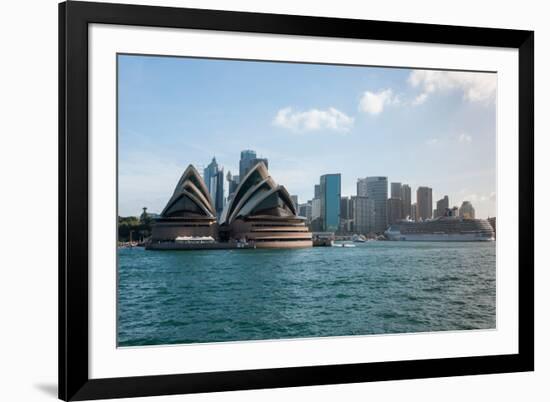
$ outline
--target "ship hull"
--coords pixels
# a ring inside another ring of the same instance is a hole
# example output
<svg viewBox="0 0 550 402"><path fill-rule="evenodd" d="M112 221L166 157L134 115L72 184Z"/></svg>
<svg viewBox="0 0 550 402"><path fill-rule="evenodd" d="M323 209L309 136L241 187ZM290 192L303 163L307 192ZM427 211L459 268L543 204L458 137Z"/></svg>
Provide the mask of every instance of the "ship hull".
<svg viewBox="0 0 550 402"><path fill-rule="evenodd" d="M391 225L384 233L387 239L397 241L430 241L453 242L486 242L495 240L495 234L493 229L487 220L479 219L466 219L459 217L453 217L447 216L418 222L404 221Z"/></svg>
<svg viewBox="0 0 550 402"><path fill-rule="evenodd" d="M480 242L495 241L494 237L488 236L483 236L476 234L461 234L457 233L449 234L410 234L392 233L386 232L386 235L389 240L398 241L428 241L435 242L433 241L442 242Z"/></svg>

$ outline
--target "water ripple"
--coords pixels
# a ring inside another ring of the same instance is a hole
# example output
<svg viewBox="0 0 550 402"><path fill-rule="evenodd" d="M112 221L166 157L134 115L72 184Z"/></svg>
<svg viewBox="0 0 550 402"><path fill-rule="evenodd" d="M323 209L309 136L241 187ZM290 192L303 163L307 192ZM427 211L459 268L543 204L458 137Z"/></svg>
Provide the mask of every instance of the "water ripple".
<svg viewBox="0 0 550 402"><path fill-rule="evenodd" d="M370 242L354 248L314 248L299 250L233 250L182 252L156 252L139 249L119 249L118 296L118 341L120 346L169 344L264 339L478 329L494 328L496 311L495 243L436 243Z"/></svg>

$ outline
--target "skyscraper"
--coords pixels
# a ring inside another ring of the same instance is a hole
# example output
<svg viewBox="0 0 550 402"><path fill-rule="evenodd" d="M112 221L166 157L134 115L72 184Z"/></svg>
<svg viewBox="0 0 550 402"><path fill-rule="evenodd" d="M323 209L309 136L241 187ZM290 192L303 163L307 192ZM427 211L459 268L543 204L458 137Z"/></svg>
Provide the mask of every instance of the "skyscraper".
<svg viewBox="0 0 550 402"><path fill-rule="evenodd" d="M313 231L322 231L322 227L321 222L322 222L321 215L321 199L319 198L314 198L312 201L311 216L310 229Z"/></svg>
<svg viewBox="0 0 550 402"><path fill-rule="evenodd" d="M446 212L449 207L449 199L447 195L445 195L442 199L438 200L436 204L436 212L434 217L440 217L445 216Z"/></svg>
<svg viewBox="0 0 550 402"><path fill-rule="evenodd" d="M312 201L312 208L311 217L312 221L320 219L321 215L321 202L320 198L314 198Z"/></svg>
<svg viewBox="0 0 550 402"><path fill-rule="evenodd" d="M463 201L463 202L459 210L460 217L467 219L475 219L475 210L471 202L467 201Z"/></svg>
<svg viewBox="0 0 550 402"><path fill-rule="evenodd" d="M204 181L207 187L211 197L217 215L220 216L224 206L224 175L223 168L219 169L218 165L214 156L211 162L204 170Z"/></svg>
<svg viewBox="0 0 550 402"><path fill-rule="evenodd" d="M311 221L312 217L312 206L311 202L307 202L309 203L300 204L298 210L299 214L297 215L302 216L307 218L308 225Z"/></svg>
<svg viewBox="0 0 550 402"><path fill-rule="evenodd" d="M353 231L359 234L366 234L374 232L375 220L375 205L374 200L369 199L368 197L360 196L352 196L351 199L354 212Z"/></svg>
<svg viewBox="0 0 550 402"><path fill-rule="evenodd" d="M414 203L411 206L411 220L416 221L418 220L417 205L418 204Z"/></svg>
<svg viewBox="0 0 550 402"><path fill-rule="evenodd" d="M357 192L356 190L357 196L361 196L366 197L367 195L367 179L365 178L361 179L360 177L357 181Z"/></svg>
<svg viewBox="0 0 550 402"><path fill-rule="evenodd" d="M340 209L341 187L341 174L328 174L321 176L320 181L321 218L322 222L322 231L336 232L339 228L340 222Z"/></svg>
<svg viewBox="0 0 550 402"><path fill-rule="evenodd" d="M228 182L228 199L230 199L237 188L239 183L239 175L235 175L233 176L229 170L226 177L226 178Z"/></svg>
<svg viewBox="0 0 550 402"><path fill-rule="evenodd" d="M409 185L407 184L403 184L401 188L402 213L401 215L404 220L408 217L409 217L413 220L416 218L412 215L411 206L411 189Z"/></svg>
<svg viewBox="0 0 550 402"><path fill-rule="evenodd" d="M354 210L352 198L348 197L341 197L340 206L340 228L342 232L348 232L352 230L352 224L354 217Z"/></svg>
<svg viewBox="0 0 550 402"><path fill-rule="evenodd" d="M320 186L319 184L315 184L314 187L314 198L320 198L320 194L321 194L320 190Z"/></svg>
<svg viewBox="0 0 550 402"><path fill-rule="evenodd" d="M256 152L252 150L243 150L241 152L239 164L239 176L242 181L248 172L257 164L260 162L263 162L267 168L269 167L267 158L257 158Z"/></svg>
<svg viewBox="0 0 550 402"><path fill-rule="evenodd" d="M256 158L256 152L252 150L244 150L240 152L239 171L239 176L242 180L246 174L252 167L252 160Z"/></svg>
<svg viewBox="0 0 550 402"><path fill-rule="evenodd" d="M402 210L402 206L401 199L399 198L394 198L392 197L388 199L387 211L388 217L388 225L394 224L400 221L402 218L401 214Z"/></svg>
<svg viewBox="0 0 550 402"><path fill-rule="evenodd" d="M390 186L391 190L390 195L391 193L391 198L400 199L401 199L402 195L402 187L401 183L397 182L392 182Z"/></svg>
<svg viewBox="0 0 550 402"><path fill-rule="evenodd" d="M341 197L341 203L340 209L341 219L353 219L353 214L352 201L350 197Z"/></svg>
<svg viewBox="0 0 550 402"><path fill-rule="evenodd" d="M376 176L374 177L369 177L362 179L358 179L357 186L357 196L365 196L374 201L375 219L374 232L380 233L384 232L387 227L387 210L388 188L388 184L387 177Z"/></svg>
<svg viewBox="0 0 550 402"><path fill-rule="evenodd" d="M424 186L420 186L417 190L417 220L424 220L432 218L433 208L432 193L432 189Z"/></svg>

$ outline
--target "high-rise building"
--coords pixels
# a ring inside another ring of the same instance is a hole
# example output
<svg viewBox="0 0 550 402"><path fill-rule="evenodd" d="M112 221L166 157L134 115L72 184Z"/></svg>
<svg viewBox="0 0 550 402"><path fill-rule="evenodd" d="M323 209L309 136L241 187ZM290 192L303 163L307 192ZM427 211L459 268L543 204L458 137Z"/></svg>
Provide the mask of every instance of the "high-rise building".
<svg viewBox="0 0 550 402"><path fill-rule="evenodd" d="M211 162L204 170L204 181L207 187L211 197L216 213L219 218L223 210L224 204L224 175L223 168L219 168L217 163L215 157L214 157Z"/></svg>
<svg viewBox="0 0 550 402"><path fill-rule="evenodd" d="M432 218L433 210L432 189L428 187L420 186L417 190L417 220L424 220Z"/></svg>
<svg viewBox="0 0 550 402"><path fill-rule="evenodd" d="M459 213L460 217L467 219L475 219L475 210L471 202L467 201L463 201L463 202L459 210Z"/></svg>
<svg viewBox="0 0 550 402"><path fill-rule="evenodd" d="M252 150L244 150L240 152L239 170L239 174L240 178L244 178L244 177L248 171L252 168L252 162L256 157L256 152Z"/></svg>
<svg viewBox="0 0 550 402"><path fill-rule="evenodd" d="M341 219L353 219L353 214L352 201L351 197L341 197L340 210Z"/></svg>
<svg viewBox="0 0 550 402"><path fill-rule="evenodd" d="M418 220L417 205L418 204L414 203L411 206L411 214L410 219L414 221L416 221Z"/></svg>
<svg viewBox="0 0 550 402"><path fill-rule="evenodd" d="M409 185L407 184L403 184L401 188L402 213L401 214L402 218L405 219L410 216L410 219L414 220L416 218L412 215L411 206L411 189Z"/></svg>
<svg viewBox="0 0 550 402"><path fill-rule="evenodd" d="M351 197L341 197L340 206L340 230L343 232L352 232L352 226L354 213L353 208L354 210L352 199Z"/></svg>
<svg viewBox="0 0 550 402"><path fill-rule="evenodd" d="M357 196L365 196L374 201L375 211L375 219L374 232L383 233L387 227L387 210L388 188L388 184L387 177L376 176L374 177L369 177L362 179L358 179L357 186Z"/></svg>
<svg viewBox="0 0 550 402"><path fill-rule="evenodd" d="M320 177L320 191L322 230L328 232L335 232L339 229L340 221L340 209L341 187L341 174L327 174Z"/></svg>
<svg viewBox="0 0 550 402"><path fill-rule="evenodd" d="M357 192L356 190L357 196L367 197L367 179L365 178L361 179L360 177L358 180L357 178Z"/></svg>
<svg viewBox="0 0 550 402"><path fill-rule="evenodd" d="M402 184L398 182L392 182L390 185L390 190L391 188L390 194L390 198L401 199L402 195Z"/></svg>
<svg viewBox="0 0 550 402"><path fill-rule="evenodd" d="M268 168L268 160L265 158L257 158L256 152L252 150L243 150L240 155L239 168L239 177L243 180L246 175L254 166L260 162L264 163L266 168Z"/></svg>
<svg viewBox="0 0 550 402"><path fill-rule="evenodd" d="M359 234L366 234L375 232L375 202L367 197L363 196L352 196L351 199L354 212L353 227L353 231Z"/></svg>
<svg viewBox="0 0 550 402"><path fill-rule="evenodd" d="M321 199L319 198L315 198L312 200L311 207L311 216L310 227L311 231L322 231L321 218Z"/></svg>
<svg viewBox="0 0 550 402"><path fill-rule="evenodd" d="M387 203L388 225L391 225L396 223L400 221L402 218L401 214L402 210L402 206L401 199L399 198L393 198L393 197L388 199Z"/></svg>
<svg viewBox="0 0 550 402"><path fill-rule="evenodd" d="M310 223L312 218L312 204L313 203L309 202L308 203L300 204L298 209L299 213L299 216L302 216L307 218L307 222Z"/></svg>
<svg viewBox="0 0 550 402"><path fill-rule="evenodd" d="M320 198L314 198L312 201L312 210L311 215L312 221L315 220L320 219L321 215L321 202Z"/></svg>
<svg viewBox="0 0 550 402"><path fill-rule="evenodd" d="M441 217L446 215L446 212L449 208L449 198L446 194L442 199L438 200L436 204L436 208L435 212L434 217Z"/></svg>
<svg viewBox="0 0 550 402"><path fill-rule="evenodd" d="M320 198L320 193L321 195L320 188L320 184L315 184L314 187L314 198Z"/></svg>
<svg viewBox="0 0 550 402"><path fill-rule="evenodd" d="M228 199L230 199L236 190L238 186L239 182L239 175L235 175L233 176L229 170L226 177L226 178L228 182Z"/></svg>

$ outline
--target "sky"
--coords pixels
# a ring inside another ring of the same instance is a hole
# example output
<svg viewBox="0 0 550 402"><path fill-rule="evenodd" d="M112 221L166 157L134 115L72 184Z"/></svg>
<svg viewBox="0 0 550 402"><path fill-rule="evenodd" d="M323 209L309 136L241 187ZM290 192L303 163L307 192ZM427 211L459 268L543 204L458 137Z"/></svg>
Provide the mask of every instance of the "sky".
<svg viewBox="0 0 550 402"><path fill-rule="evenodd" d="M448 194L451 207L469 199L475 208L477 217L496 216L496 103L497 73L490 73L356 66L348 66L130 55L118 55L118 160L119 216L140 215L143 206L158 214L163 209L185 168L191 163L201 171L214 157L225 170L237 175L241 150L252 149L261 157L268 158L270 175L303 203L313 197L314 186L323 174L340 172L342 179L342 196L356 195L356 179L371 176L387 176L389 181L410 184L414 203L418 185L433 188L433 202Z"/></svg>

